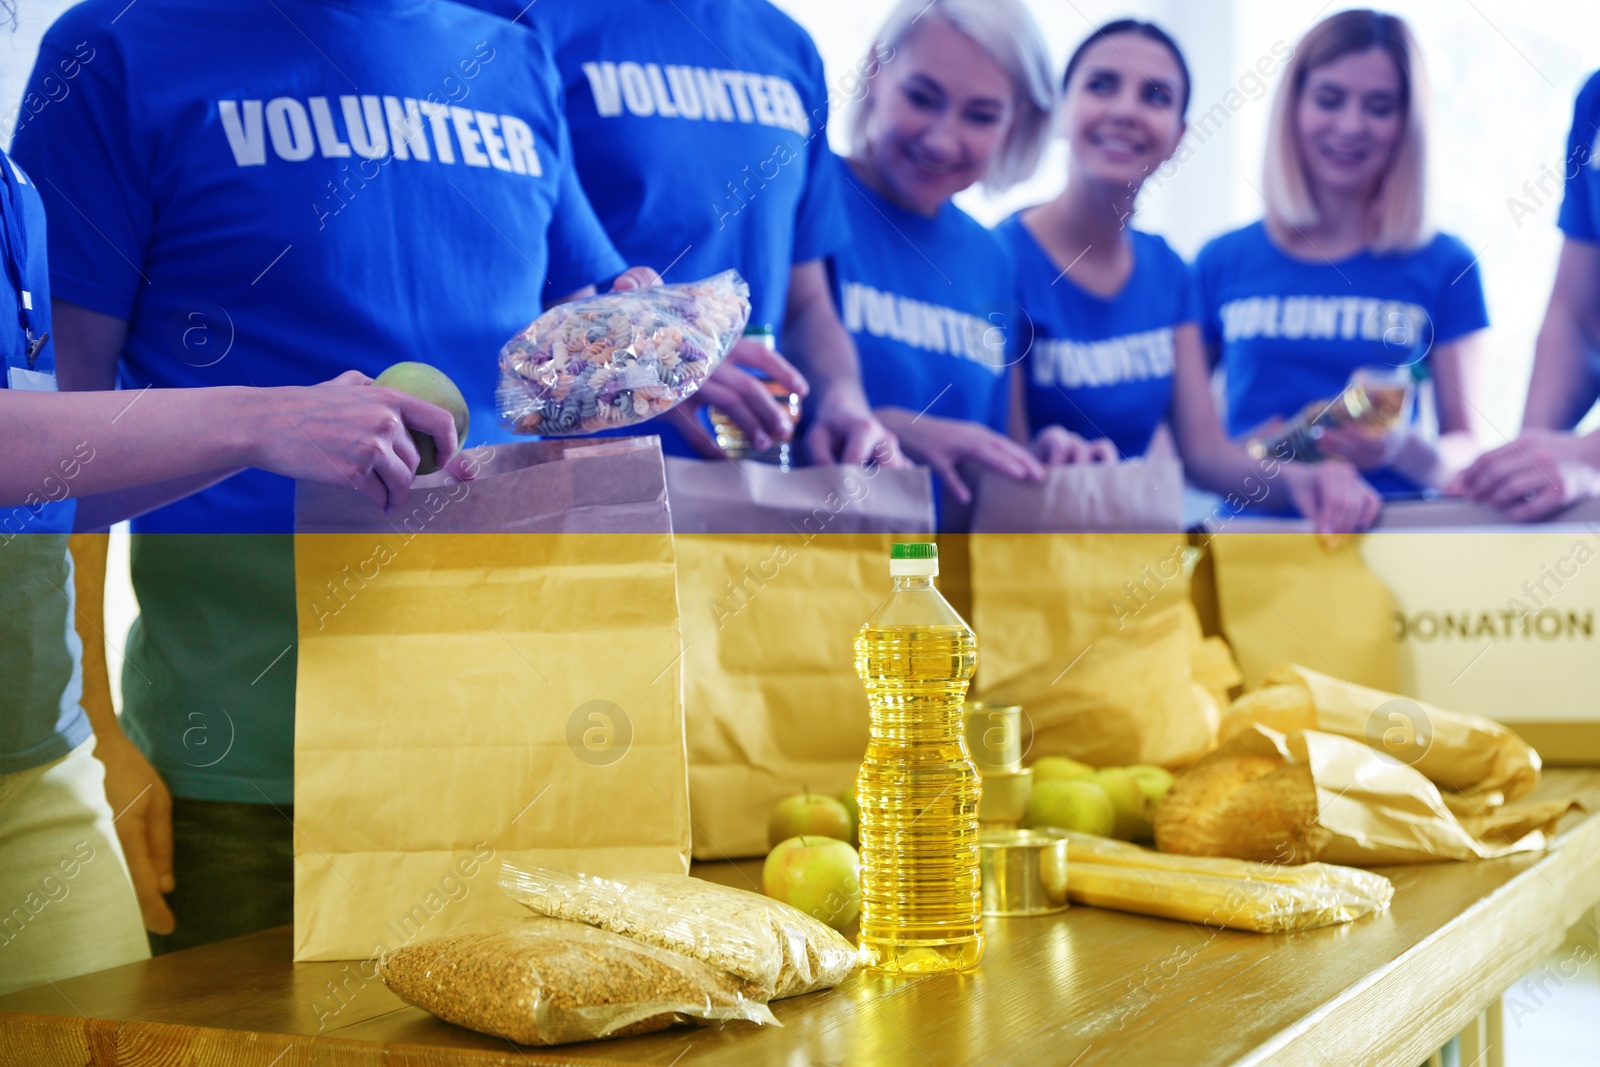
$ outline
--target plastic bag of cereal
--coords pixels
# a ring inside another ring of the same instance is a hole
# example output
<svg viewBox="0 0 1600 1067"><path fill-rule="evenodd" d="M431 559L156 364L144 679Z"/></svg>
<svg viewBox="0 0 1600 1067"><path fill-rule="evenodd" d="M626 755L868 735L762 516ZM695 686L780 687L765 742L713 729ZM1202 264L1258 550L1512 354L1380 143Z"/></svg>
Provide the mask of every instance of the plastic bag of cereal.
<svg viewBox="0 0 1600 1067"><path fill-rule="evenodd" d="M508 428L517 433L546 436L573 436L633 425L662 414L694 394L742 333L750 313L748 286L736 271L730 270L700 281L609 293L554 306L509 341L501 350L497 406Z"/></svg>

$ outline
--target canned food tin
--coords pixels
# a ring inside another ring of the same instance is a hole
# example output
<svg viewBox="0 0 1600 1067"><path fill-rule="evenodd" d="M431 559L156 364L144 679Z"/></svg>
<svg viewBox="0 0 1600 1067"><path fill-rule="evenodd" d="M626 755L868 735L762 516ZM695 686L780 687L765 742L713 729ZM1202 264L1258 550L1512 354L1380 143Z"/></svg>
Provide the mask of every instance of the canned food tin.
<svg viewBox="0 0 1600 1067"><path fill-rule="evenodd" d="M983 824L995 824L1001 827L1014 827L1024 818L1033 780L1033 768L1025 768L1015 772L981 772L982 792L979 807L979 821Z"/></svg>
<svg viewBox="0 0 1600 1067"><path fill-rule="evenodd" d="M1052 913L1067 909L1068 837L1064 831L1048 828L1037 829L983 830L980 836L983 914L997 916L1022 916Z"/></svg>
<svg viewBox="0 0 1600 1067"><path fill-rule="evenodd" d="M968 702L965 707L965 732L969 750L981 774L987 775L993 772L1014 773L1021 769L1022 748L1021 727L1021 709L1019 705L988 702Z"/></svg>

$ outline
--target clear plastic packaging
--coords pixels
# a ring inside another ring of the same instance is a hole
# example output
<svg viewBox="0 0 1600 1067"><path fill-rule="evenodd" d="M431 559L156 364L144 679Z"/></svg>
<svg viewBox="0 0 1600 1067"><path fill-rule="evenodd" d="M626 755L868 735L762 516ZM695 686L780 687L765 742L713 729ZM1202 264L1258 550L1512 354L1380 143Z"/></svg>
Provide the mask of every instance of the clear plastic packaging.
<svg viewBox="0 0 1600 1067"><path fill-rule="evenodd" d="M680 875L640 874L616 881L554 868L520 868L505 862L499 882L508 895L542 915L581 922L687 956L748 981L775 999L830 988L846 978L857 966L857 950L848 940L820 921L788 905L759 894Z"/></svg>
<svg viewBox="0 0 1600 1067"><path fill-rule="evenodd" d="M548 1045L645 1033L696 1020L741 1020L779 1026L759 991L748 983L694 959L583 924L533 917L484 921L386 954L379 964L382 981L401 999L449 1022L526 1045Z"/></svg>
<svg viewBox="0 0 1600 1067"><path fill-rule="evenodd" d="M750 313L748 286L734 270L699 281L603 294L554 306L505 344L501 351L497 407L508 428L517 433L556 436L580 435L632 425L662 414L695 393L741 335Z"/></svg>
<svg viewBox="0 0 1600 1067"><path fill-rule="evenodd" d="M1388 908L1394 888L1387 878L1368 871L1322 863L1287 866L1223 858L1171 855L1085 834L1069 833L1068 897L1072 902L1255 932L1295 931L1346 922Z"/></svg>

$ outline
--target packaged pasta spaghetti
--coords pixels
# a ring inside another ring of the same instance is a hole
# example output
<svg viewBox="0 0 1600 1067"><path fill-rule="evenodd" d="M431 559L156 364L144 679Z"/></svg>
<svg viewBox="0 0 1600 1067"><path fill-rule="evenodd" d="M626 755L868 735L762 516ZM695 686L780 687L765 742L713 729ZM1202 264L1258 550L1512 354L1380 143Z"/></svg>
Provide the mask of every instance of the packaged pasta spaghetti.
<svg viewBox="0 0 1600 1067"><path fill-rule="evenodd" d="M751 984L694 959L587 925L531 916L478 922L385 955L379 964L382 981L401 999L452 1023L524 1044L545 1045L646 1033L689 1021L740 1020L777 1025L762 995Z"/></svg>
<svg viewBox="0 0 1600 1067"><path fill-rule="evenodd" d="M750 313L748 285L731 269L701 281L603 294L554 306L509 341L501 350L497 407L508 428L517 433L550 436L575 436L632 425L662 414L695 393L741 335Z"/></svg>
<svg viewBox="0 0 1600 1067"><path fill-rule="evenodd" d="M1300 930L1346 922L1386 909L1393 898L1393 884L1386 878L1372 872L1318 862L1293 865L1260 863L1227 858L1171 855L1091 835L1069 833L1068 896L1072 902L1173 919L1259 932Z"/></svg>
<svg viewBox="0 0 1600 1067"><path fill-rule="evenodd" d="M820 921L788 905L759 894L681 875L641 874L616 881L554 868L533 867L523 870L508 862L503 865L499 884L513 898L541 915L586 923L662 948L687 955L752 983L776 999L832 987L849 975L857 965L857 950L847 939Z"/></svg>

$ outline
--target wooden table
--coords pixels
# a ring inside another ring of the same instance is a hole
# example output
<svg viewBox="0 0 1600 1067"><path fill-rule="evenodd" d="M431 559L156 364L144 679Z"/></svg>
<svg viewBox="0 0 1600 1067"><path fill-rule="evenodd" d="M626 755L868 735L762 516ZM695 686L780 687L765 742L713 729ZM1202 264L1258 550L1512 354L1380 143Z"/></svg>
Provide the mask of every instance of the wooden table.
<svg viewBox="0 0 1600 1067"><path fill-rule="evenodd" d="M986 920L987 950L982 966L971 974L902 980L861 973L836 990L775 1003L781 1030L738 1024L542 1050L520 1047L446 1024L400 1002L377 981L362 982L340 963L292 964L290 929L282 928L0 997L0 1062L38 1067L92 1064L225 1064L246 1067L615 1064L742 1065L754 1063L865 1065L1055 1063L1077 1067L1132 1064L1192 1066L1265 1064L1415 1067L1560 943L1564 931L1600 901L1600 817L1573 814L1548 852L1493 861L1389 868L1397 892L1389 912L1350 924L1296 934L1262 935L1200 927L1085 907L1043 918ZM1538 795L1573 796L1600 813L1600 770L1549 771ZM739 886L758 869L752 862L702 866L696 873ZM315 1003L330 1001L329 982L343 983L342 1008L319 1028Z"/></svg>

